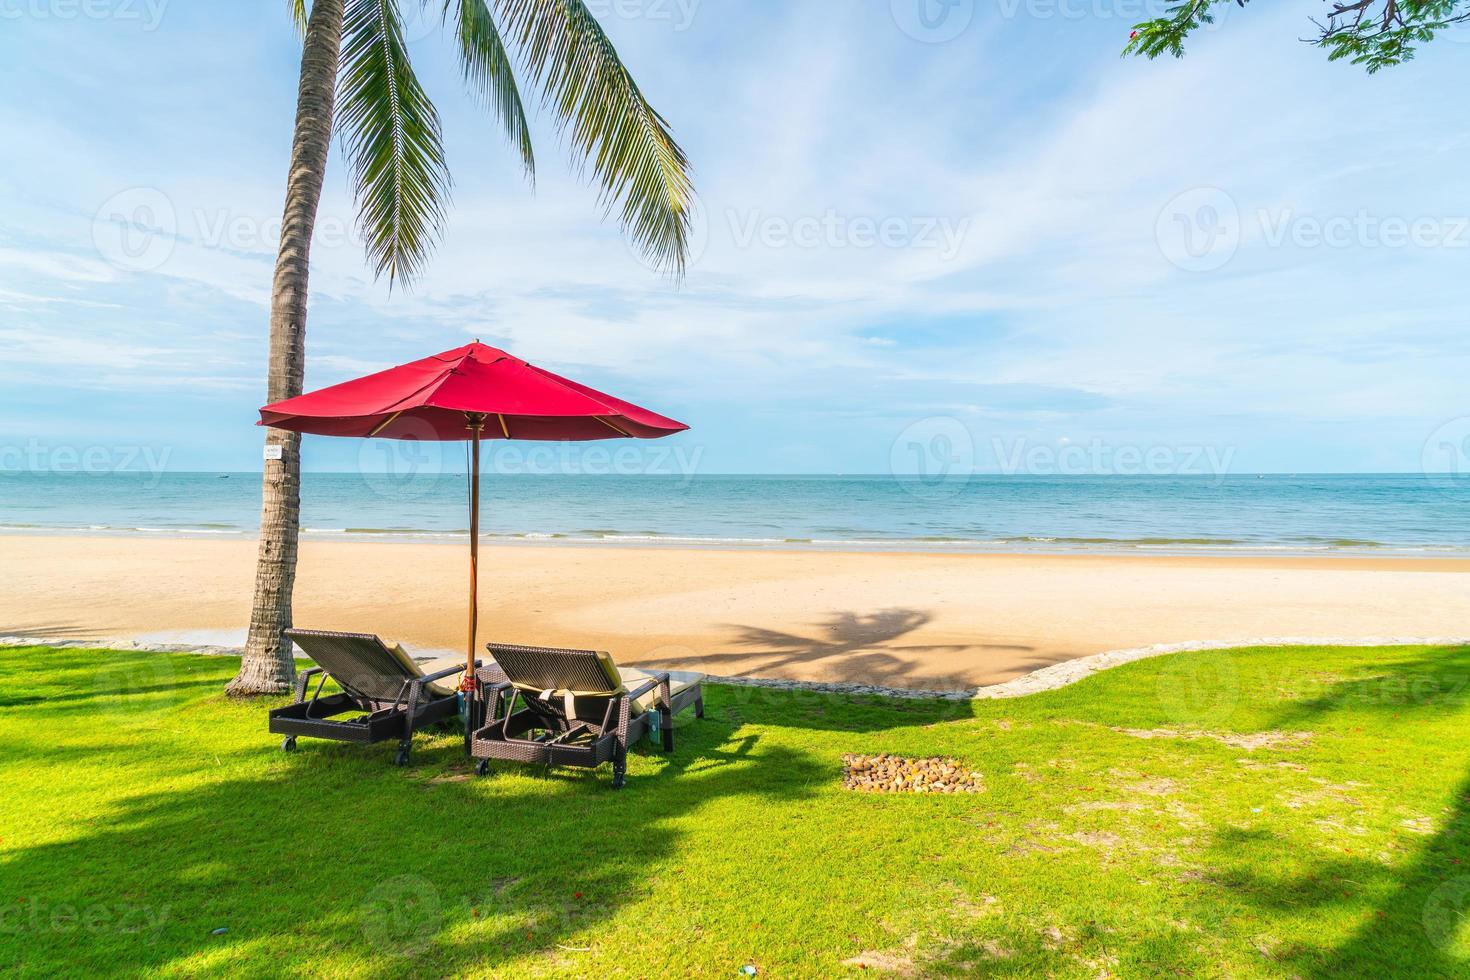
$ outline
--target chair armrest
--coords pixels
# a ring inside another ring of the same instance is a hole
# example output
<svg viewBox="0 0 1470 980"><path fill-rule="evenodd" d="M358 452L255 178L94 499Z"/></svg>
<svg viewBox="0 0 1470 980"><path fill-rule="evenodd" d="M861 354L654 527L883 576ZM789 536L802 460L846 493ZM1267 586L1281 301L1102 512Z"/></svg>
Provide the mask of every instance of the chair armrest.
<svg viewBox="0 0 1470 980"><path fill-rule="evenodd" d="M514 685L508 681L501 681L491 684L485 684L477 687L477 695L490 709L485 718L486 724L499 719L499 708L504 701L501 696L505 691L513 689Z"/></svg>
<svg viewBox="0 0 1470 980"><path fill-rule="evenodd" d="M639 697L655 688L660 682L660 677L652 677L636 688L626 691L627 697L631 700L635 700ZM662 677L667 680L667 673Z"/></svg>
<svg viewBox="0 0 1470 980"><path fill-rule="evenodd" d="M425 703L423 696L428 684L448 677L463 672L464 668L455 666L425 676L409 679L406 683L408 693L407 706L410 715L416 715L420 705Z"/></svg>
<svg viewBox="0 0 1470 980"><path fill-rule="evenodd" d="M424 684L443 679L457 673L463 673L464 667L455 666L415 679L415 683Z"/></svg>
<svg viewBox="0 0 1470 980"><path fill-rule="evenodd" d="M295 689L296 703L302 703L305 699L305 690L309 683L311 677L320 674L326 673L325 669L319 666L310 668L298 674L296 680Z"/></svg>

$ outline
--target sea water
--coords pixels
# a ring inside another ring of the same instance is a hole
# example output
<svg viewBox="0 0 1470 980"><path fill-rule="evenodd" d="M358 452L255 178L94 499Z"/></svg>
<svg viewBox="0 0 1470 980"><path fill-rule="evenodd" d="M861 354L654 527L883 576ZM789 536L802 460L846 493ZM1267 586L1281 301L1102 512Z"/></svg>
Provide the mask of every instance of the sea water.
<svg viewBox="0 0 1470 980"><path fill-rule="evenodd" d="M937 481L889 476L768 476L488 475L483 478L481 531L489 541L698 547L956 551L1070 551L1198 553L1347 553L1455 556L1470 553L1470 479L1434 475L1030 476L962 476ZM61 533L249 537L257 530L260 504L258 473L64 473L0 472L0 533ZM468 530L465 474L308 473L303 476L301 522L306 538L463 541Z"/></svg>

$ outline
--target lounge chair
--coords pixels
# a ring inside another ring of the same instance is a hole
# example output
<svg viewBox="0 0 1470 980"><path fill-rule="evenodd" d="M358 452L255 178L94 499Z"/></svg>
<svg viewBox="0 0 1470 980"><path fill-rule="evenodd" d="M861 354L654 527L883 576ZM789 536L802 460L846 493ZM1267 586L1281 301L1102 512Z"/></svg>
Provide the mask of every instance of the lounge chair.
<svg viewBox="0 0 1470 980"><path fill-rule="evenodd" d="M298 674L294 703L269 712L269 731L283 735L282 750L294 751L299 735L368 745L396 737L399 742L395 765L408 764L414 730L455 716L459 709L456 694L464 666L463 659L448 657L419 664L398 645L387 643L376 635L296 629L287 629L284 635L297 644L318 665ZM505 679L493 664L478 668L479 681L492 685ZM329 676L342 691L322 697L323 686ZM306 692L314 675L319 678L309 700ZM336 716L352 713L354 717L341 719Z"/></svg>
<svg viewBox="0 0 1470 980"><path fill-rule="evenodd" d="M622 787L626 776L626 757L629 744L656 729L661 735L665 753L674 748L673 716L693 704L696 718L703 718L702 674L679 672L649 673L631 668L619 668L607 653L585 650L533 647L491 643L486 648L507 680L482 687L488 722L471 736L471 754L478 759L477 774L485 775L490 759L593 768L612 761L614 789Z"/></svg>

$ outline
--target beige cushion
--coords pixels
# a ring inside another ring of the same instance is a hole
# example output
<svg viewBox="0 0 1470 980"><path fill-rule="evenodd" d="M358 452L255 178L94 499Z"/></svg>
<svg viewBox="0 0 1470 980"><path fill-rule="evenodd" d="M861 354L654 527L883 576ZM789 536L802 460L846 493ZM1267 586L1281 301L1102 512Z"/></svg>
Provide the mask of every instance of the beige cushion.
<svg viewBox="0 0 1470 980"><path fill-rule="evenodd" d="M701 673L682 671L668 671L671 697L703 681L705 675ZM653 673L632 667L620 667L619 670L622 682L628 690L634 689L655 676ZM658 690L656 686L636 699L633 706L634 713L651 710L657 707Z"/></svg>
<svg viewBox="0 0 1470 980"><path fill-rule="evenodd" d="M630 690L653 678L653 674L637 668L618 666L608 652L598 651L597 656L599 665L608 678L612 691L606 693L587 691L558 691L553 693L558 697L587 698L606 698L621 691ZM669 671L671 696L703 681L705 674L693 672ZM658 691L657 686L635 699L631 707L631 713L637 715L657 707ZM528 696L539 697L543 692L531 689L520 683L514 685ZM427 673L429 665L425 663Z"/></svg>
<svg viewBox="0 0 1470 980"><path fill-rule="evenodd" d="M415 676L423 677L456 666L460 667L459 673L450 675L442 679L425 685L428 690L441 696L451 695L458 691L463 674L464 658L451 656L438 658L421 662L414 660L400 644L383 640L384 645L396 660Z"/></svg>
<svg viewBox="0 0 1470 980"><path fill-rule="evenodd" d="M423 675L429 675L453 667L459 667L458 672L426 685L428 689L439 695L451 695L459 690L464 672L465 658L457 656L447 656L417 663L417 665Z"/></svg>

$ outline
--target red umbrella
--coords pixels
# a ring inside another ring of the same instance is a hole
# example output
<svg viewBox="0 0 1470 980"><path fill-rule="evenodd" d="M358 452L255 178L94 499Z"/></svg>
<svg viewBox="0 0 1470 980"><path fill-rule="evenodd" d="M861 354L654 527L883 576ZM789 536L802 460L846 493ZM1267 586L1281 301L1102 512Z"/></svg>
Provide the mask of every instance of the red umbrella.
<svg viewBox="0 0 1470 980"><path fill-rule="evenodd" d="M318 435L448 441L469 440L472 446L470 541L470 610L465 691L473 691L477 617L477 555L478 551L480 444L482 439L577 441L616 438L657 438L686 430L689 426L557 375L477 341L463 347L263 407L259 425Z"/></svg>

